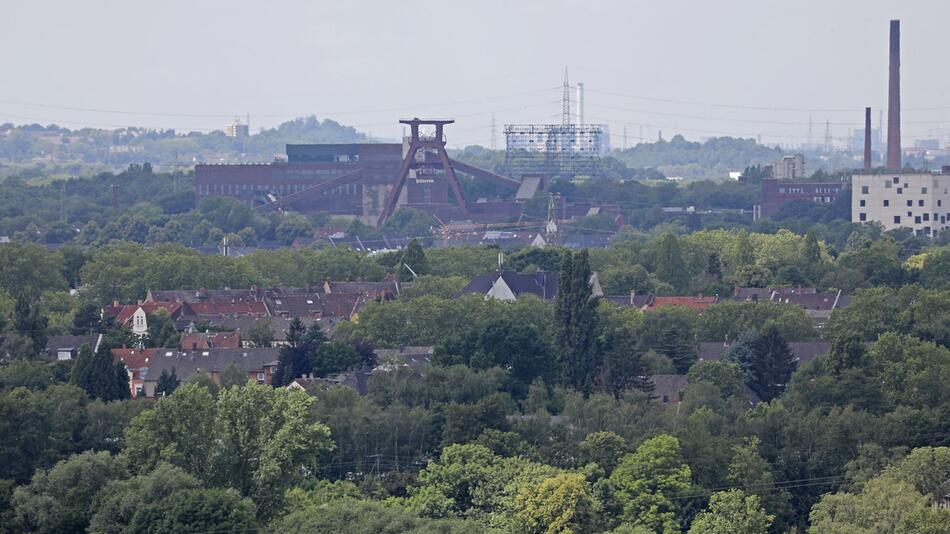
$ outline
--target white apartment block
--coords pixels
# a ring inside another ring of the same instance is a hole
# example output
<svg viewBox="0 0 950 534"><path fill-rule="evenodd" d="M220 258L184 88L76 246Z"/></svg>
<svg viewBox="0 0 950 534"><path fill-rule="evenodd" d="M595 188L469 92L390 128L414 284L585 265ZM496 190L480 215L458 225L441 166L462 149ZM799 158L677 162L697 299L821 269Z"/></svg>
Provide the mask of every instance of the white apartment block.
<svg viewBox="0 0 950 534"><path fill-rule="evenodd" d="M881 224L885 230L900 228L911 228L917 236L935 236L950 226L950 173L946 172L940 174L926 173L897 173L890 174L856 174L852 176L852 222L859 223L875 222Z"/></svg>

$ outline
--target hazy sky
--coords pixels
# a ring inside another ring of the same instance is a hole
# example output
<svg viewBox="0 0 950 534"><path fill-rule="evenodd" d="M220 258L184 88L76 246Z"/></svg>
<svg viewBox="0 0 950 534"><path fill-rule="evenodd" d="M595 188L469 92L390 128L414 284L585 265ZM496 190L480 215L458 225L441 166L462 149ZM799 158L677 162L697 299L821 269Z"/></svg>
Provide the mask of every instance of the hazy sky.
<svg viewBox="0 0 950 534"><path fill-rule="evenodd" d="M349 124L378 137L398 137L400 116L456 117L458 123L447 130L450 145L490 144L493 113L497 124L497 147L503 147L503 123L560 122L560 87L566 64L572 81L585 82L587 122L608 122L614 146L621 146L624 124L631 145L641 133L652 140L661 128L665 139L678 132L693 140L716 135L762 136L764 143L806 142L811 117L813 142L823 142L827 120L833 136L841 139L863 123L863 106L873 106L875 119L886 104L888 19L902 20L902 87L905 146L920 138L950 134L950 68L946 30L950 0L646 1L557 1L475 0L323 1L22 1L7 0L0 25L0 121L56 123L66 126L143 126L206 130L222 128L235 115L251 114L252 129L311 114Z"/></svg>

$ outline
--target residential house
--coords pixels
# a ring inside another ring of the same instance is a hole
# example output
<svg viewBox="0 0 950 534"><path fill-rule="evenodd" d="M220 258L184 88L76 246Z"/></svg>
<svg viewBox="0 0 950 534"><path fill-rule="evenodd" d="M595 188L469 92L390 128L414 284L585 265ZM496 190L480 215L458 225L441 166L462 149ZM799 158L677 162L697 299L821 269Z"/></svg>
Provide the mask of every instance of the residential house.
<svg viewBox="0 0 950 534"><path fill-rule="evenodd" d="M373 370L376 371L388 372L404 368L416 370L424 368L428 366L434 353L434 347L430 346L405 346L397 349L375 349L374 352L376 360L376 365Z"/></svg>
<svg viewBox="0 0 950 534"><path fill-rule="evenodd" d="M46 352L49 357L59 360L71 360L77 357L82 346L87 345L95 352L98 349L102 339L102 334L87 336L51 336L47 339Z"/></svg>
<svg viewBox="0 0 950 534"><path fill-rule="evenodd" d="M803 309L808 316L812 318L817 327L821 328L826 324L834 311L848 306L851 302L851 296L843 294L841 290L831 293L818 292L815 288L734 288L732 300L751 302L769 302L794 305Z"/></svg>
<svg viewBox="0 0 950 534"><path fill-rule="evenodd" d="M813 287L803 287L787 288L775 287L765 288L743 287L735 287L731 299L737 301L747 301L751 302L770 301L775 297L779 297L797 294L813 294L817 293L817 289Z"/></svg>
<svg viewBox="0 0 950 534"><path fill-rule="evenodd" d="M339 293L319 293L315 292L307 294L288 294L266 297L264 301L271 316L289 318L309 317L314 319L331 318L350 319L359 309L372 300L368 297L359 294Z"/></svg>
<svg viewBox="0 0 950 534"><path fill-rule="evenodd" d="M155 356L157 349L131 349L124 348L120 349L111 349L114 362L123 362L129 376L129 382L130 392L133 398L145 395L145 386L144 381L150 365Z"/></svg>
<svg viewBox="0 0 950 534"><path fill-rule="evenodd" d="M241 340L241 347L251 347L252 343L249 337L249 332L260 322L266 322L274 335L273 346L279 347L287 345L287 335L290 325L294 318L286 317L267 317L263 318L253 317L224 317L207 320L207 324L214 328L234 332ZM327 336L331 337L336 325L340 322L338 318L325 318L299 317L301 323L308 328L314 324L319 324ZM193 324L186 328L186 332L195 330Z"/></svg>
<svg viewBox="0 0 950 534"><path fill-rule="evenodd" d="M685 390L689 386L689 381L686 375L672 374L666 374L662 375L652 375L650 379L654 386L651 398L660 403L665 407L676 406L682 401ZM747 386L743 386L744 393L750 405L755 405L761 402L759 396Z"/></svg>
<svg viewBox="0 0 950 534"><path fill-rule="evenodd" d="M153 302L140 301L136 304L119 304L117 301L102 310L103 317L112 317L116 325L129 325L133 333L139 336L145 336L148 331L148 323L147 318L160 310L164 310L168 312L172 320L176 321L180 319L184 311L182 302L157 301Z"/></svg>
<svg viewBox="0 0 950 534"><path fill-rule="evenodd" d="M362 396L368 394L368 382L373 371L368 369L361 370L352 370L326 377L318 377L311 374L296 378L286 387L289 389L299 389L309 393L315 390L327 390L335 386L341 386L348 387L352 389Z"/></svg>
<svg viewBox="0 0 950 534"><path fill-rule="evenodd" d="M214 348L242 348L242 342L240 332L185 332L181 334L178 348L181 350L204 350Z"/></svg>
<svg viewBox="0 0 950 534"><path fill-rule="evenodd" d="M224 369L233 364L246 373L249 380L254 380L260 384L270 384L274 371L278 364L279 351L275 348L213 348L205 350L179 350L171 348L164 349L145 349L153 351L147 362L147 367L142 380L143 396L154 397L157 383L163 371L169 373L173 371L179 380L184 381L197 373L208 373L215 384L220 385L221 374Z"/></svg>
<svg viewBox="0 0 950 534"><path fill-rule="evenodd" d="M488 298L494 298L500 300L513 300L522 295L531 294L546 301L556 298L558 283L558 273L540 271L533 273L521 273L509 271L503 271L499 273L494 273L477 276L456 294L456 298L469 294L480 294ZM591 275L589 282L593 295L598 297L603 296L603 291L599 283L599 278L596 272Z"/></svg>
<svg viewBox="0 0 950 534"><path fill-rule="evenodd" d="M250 289L224 289L168 290L151 290L147 292L146 302L181 302L186 303L215 302L219 303L234 302L254 302L260 300L259 295L260 289L253 285Z"/></svg>

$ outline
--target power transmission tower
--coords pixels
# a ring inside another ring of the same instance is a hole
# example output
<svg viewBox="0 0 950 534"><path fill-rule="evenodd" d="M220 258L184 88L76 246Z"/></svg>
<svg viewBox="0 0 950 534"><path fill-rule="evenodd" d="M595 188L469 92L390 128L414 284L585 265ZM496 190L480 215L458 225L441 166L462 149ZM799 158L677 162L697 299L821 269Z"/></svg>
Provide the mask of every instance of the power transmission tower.
<svg viewBox="0 0 950 534"><path fill-rule="evenodd" d="M492 151L496 150L496 127L495 114L492 115L491 125L490 148Z"/></svg>
<svg viewBox="0 0 950 534"><path fill-rule="evenodd" d="M829 154L832 150L832 138L830 128L830 121L826 119L825 140L825 151Z"/></svg>
<svg viewBox="0 0 950 534"><path fill-rule="evenodd" d="M808 130L807 144L810 148L812 144L813 140L813 132L812 117L813 116L809 115Z"/></svg>
<svg viewBox="0 0 950 534"><path fill-rule="evenodd" d="M565 66L565 71L563 84L562 107L562 125L566 126L571 124L571 107L570 102L571 98L570 93L570 89L567 66Z"/></svg>

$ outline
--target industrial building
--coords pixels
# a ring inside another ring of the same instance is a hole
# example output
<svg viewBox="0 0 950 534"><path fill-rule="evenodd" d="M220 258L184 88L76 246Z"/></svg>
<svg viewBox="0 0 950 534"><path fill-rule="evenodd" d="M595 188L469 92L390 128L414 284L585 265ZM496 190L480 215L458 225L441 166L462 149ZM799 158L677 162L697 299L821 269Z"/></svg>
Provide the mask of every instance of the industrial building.
<svg viewBox="0 0 950 534"><path fill-rule="evenodd" d="M900 22L893 19L890 23L886 168L876 171L872 170L872 132L870 122L870 107L865 110L865 135L864 172L852 175L852 223L878 223L886 230L909 228L918 236L936 236L950 226L950 167L944 167L940 173L905 171L902 167L900 108Z"/></svg>
<svg viewBox="0 0 950 534"><path fill-rule="evenodd" d="M562 120L560 124L508 124L504 129L506 140L506 172L513 177L542 174L548 176L572 179L598 175L601 158L610 151L608 124L586 124L584 120L584 84L580 82L573 86L576 91L576 113L572 113L571 85L565 68L562 102Z"/></svg>
<svg viewBox="0 0 950 534"><path fill-rule="evenodd" d="M761 186L761 200L759 205L754 206L754 219L767 218L777 213L784 203L795 200L807 200L819 203L834 203L838 195L848 188L846 184L839 182L807 182L770 179L763 179Z"/></svg>
<svg viewBox="0 0 950 534"><path fill-rule="evenodd" d="M937 174L925 173L859 174L852 177L852 221L858 223L877 222L887 230L899 228L911 228L917 236L935 236L950 225L950 168L945 168L946 173Z"/></svg>
<svg viewBox="0 0 950 534"><path fill-rule="evenodd" d="M431 213L443 220L474 220L482 222L503 222L517 217L521 210L521 202L530 198L545 185L545 176L526 177L520 181L450 159L445 151L444 127L455 121L410 119L399 122L409 126L412 132L402 143L376 144L327 144L287 145L287 160L256 164L196 164L196 198L226 196L236 198L263 212L291 209L304 213L322 212L356 218L367 224L380 225L399 207L411 207ZM464 195L456 173L492 183L511 193L511 199L469 201ZM435 132L422 132L421 127L432 128Z"/></svg>

